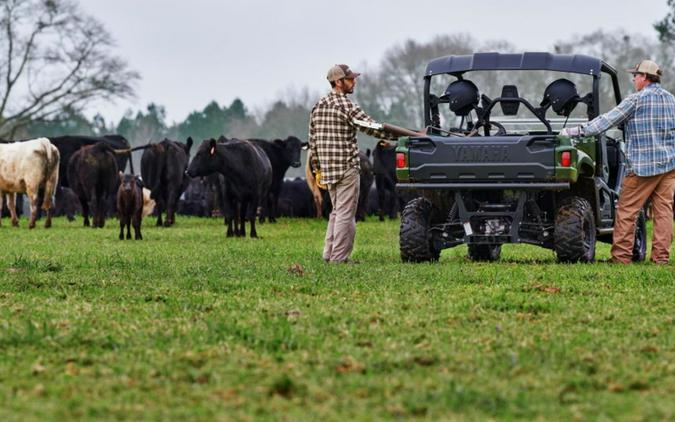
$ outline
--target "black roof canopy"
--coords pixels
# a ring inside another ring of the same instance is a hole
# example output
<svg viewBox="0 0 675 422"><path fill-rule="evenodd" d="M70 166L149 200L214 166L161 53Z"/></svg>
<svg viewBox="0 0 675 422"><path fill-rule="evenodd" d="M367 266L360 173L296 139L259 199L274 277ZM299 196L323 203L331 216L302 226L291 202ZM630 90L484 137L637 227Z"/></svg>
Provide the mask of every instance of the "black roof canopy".
<svg viewBox="0 0 675 422"><path fill-rule="evenodd" d="M433 60L426 66L425 77L441 74L451 74L458 75L468 71L487 70L547 70L591 75L596 78L600 77L600 72L604 71L613 74L617 73L614 69L603 61L599 59L584 55L555 54L540 52L528 52L519 54L485 53L477 53L470 55L460 55L441 57Z"/></svg>

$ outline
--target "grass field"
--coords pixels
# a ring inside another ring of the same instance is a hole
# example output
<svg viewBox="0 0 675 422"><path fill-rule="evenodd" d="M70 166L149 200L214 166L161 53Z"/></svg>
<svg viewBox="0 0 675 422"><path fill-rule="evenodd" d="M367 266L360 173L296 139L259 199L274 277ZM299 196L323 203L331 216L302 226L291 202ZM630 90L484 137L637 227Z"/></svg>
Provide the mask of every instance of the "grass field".
<svg viewBox="0 0 675 422"><path fill-rule="evenodd" d="M364 420L384 419L477 420L675 420L675 264L666 265L557 264L551 251L522 245L504 246L500 263L471 263L464 258L466 247L445 250L438 264L401 264L398 255L398 221L358 223L355 257L357 265L326 265L320 258L325 221L287 220L259 226L261 240L225 238L222 221L180 217L173 228L155 228L151 219L144 221L144 241L118 241L116 220L108 220L106 228L95 230L57 218L52 229L11 228L6 218L0 230L0 420L138 419L189 420ZM609 258L609 246L599 243L598 258Z"/></svg>

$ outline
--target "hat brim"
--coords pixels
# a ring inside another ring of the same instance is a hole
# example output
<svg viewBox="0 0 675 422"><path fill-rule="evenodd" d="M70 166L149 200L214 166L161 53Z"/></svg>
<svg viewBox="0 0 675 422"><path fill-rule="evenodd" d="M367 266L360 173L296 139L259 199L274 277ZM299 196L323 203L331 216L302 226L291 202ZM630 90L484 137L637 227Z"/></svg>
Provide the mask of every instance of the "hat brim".
<svg viewBox="0 0 675 422"><path fill-rule="evenodd" d="M355 79L362 74L360 73L354 72L350 72L349 74L344 77L344 79Z"/></svg>

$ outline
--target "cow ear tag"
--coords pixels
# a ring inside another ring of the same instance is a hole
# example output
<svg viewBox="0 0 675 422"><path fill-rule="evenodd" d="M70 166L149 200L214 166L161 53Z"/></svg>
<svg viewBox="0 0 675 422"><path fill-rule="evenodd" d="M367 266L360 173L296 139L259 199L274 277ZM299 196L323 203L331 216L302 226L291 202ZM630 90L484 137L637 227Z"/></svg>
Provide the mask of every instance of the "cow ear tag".
<svg viewBox="0 0 675 422"><path fill-rule="evenodd" d="M212 146L210 150L210 155L214 155L215 153L215 146Z"/></svg>

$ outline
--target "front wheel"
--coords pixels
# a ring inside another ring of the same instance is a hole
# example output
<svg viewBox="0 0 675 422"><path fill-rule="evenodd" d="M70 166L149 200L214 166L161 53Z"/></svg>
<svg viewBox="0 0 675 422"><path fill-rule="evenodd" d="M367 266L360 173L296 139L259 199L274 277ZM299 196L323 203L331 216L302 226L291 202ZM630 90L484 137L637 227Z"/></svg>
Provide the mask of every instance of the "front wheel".
<svg viewBox="0 0 675 422"><path fill-rule="evenodd" d="M438 261L440 254L440 250L434 247L429 231L431 221L432 205L427 199L420 197L414 199L407 204L401 213L400 234L399 238L401 258L403 262L417 262Z"/></svg>
<svg viewBox="0 0 675 422"><path fill-rule="evenodd" d="M475 261L485 261L490 262L498 260L500 257L501 249L501 245L476 245L468 244L468 256L470 260Z"/></svg>
<svg viewBox="0 0 675 422"><path fill-rule="evenodd" d="M586 199L576 196L572 196L564 199L558 208L555 220L554 243L554 247L557 257L560 262L592 262L595 257L595 253L596 233L594 215L590 204Z"/></svg>

